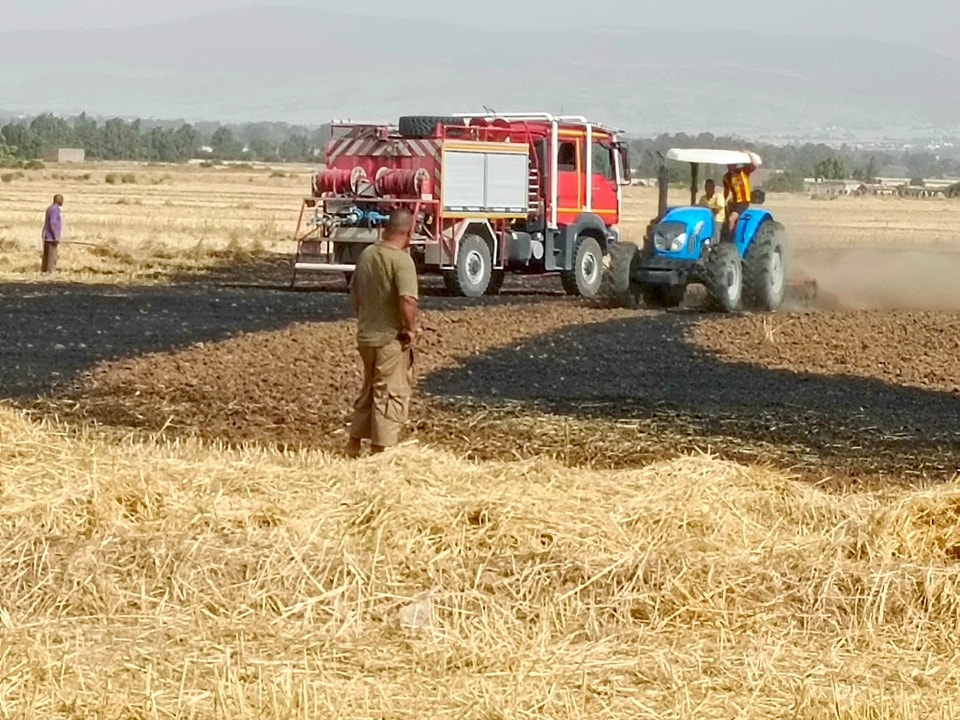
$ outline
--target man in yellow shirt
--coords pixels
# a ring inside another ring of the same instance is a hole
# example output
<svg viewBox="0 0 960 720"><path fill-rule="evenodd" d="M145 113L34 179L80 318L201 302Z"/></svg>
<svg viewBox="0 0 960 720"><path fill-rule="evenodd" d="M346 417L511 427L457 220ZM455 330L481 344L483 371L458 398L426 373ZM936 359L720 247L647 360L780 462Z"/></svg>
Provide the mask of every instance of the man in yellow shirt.
<svg viewBox="0 0 960 720"><path fill-rule="evenodd" d="M414 230L414 215L409 209L397 209L392 212L379 242L366 248L359 256L352 279L350 292L358 322L357 345L363 368L363 387L355 405L346 452L351 458L360 455L362 439L370 439L374 454L398 444L400 433L407 421L413 381L413 343L417 332L418 280L416 266L408 251Z"/></svg>
<svg viewBox="0 0 960 720"><path fill-rule="evenodd" d="M726 205L725 198L716 192L716 185L714 180L708 179L705 183L704 190L704 194L701 198L699 204L712 210L718 229L722 226L725 221L726 215Z"/></svg>

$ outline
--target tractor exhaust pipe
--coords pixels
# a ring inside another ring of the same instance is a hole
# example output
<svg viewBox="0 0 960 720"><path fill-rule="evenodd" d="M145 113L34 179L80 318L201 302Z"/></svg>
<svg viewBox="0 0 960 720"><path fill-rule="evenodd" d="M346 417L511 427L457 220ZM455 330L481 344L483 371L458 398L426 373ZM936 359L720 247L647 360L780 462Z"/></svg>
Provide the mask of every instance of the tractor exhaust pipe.
<svg viewBox="0 0 960 720"><path fill-rule="evenodd" d="M699 190L699 164L693 163L691 170L691 188L690 186L691 198L690 205L693 206L697 205L697 198Z"/></svg>
<svg viewBox="0 0 960 720"><path fill-rule="evenodd" d="M661 160L658 177L658 191L659 189L657 223L666 215L667 210L669 186L669 175L665 160L662 154L659 155Z"/></svg>

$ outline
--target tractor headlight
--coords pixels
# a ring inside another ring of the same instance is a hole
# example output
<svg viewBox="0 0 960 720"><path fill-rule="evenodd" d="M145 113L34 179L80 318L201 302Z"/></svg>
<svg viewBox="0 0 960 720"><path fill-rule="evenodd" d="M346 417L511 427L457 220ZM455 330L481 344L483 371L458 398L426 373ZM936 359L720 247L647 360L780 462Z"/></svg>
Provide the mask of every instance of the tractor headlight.
<svg viewBox="0 0 960 720"><path fill-rule="evenodd" d="M687 233L682 233L675 235L664 235L658 231L654 235L654 243L656 248L661 251L668 252L678 252L684 249L687 242Z"/></svg>
<svg viewBox="0 0 960 720"><path fill-rule="evenodd" d="M654 246L658 251L665 252L678 252L684 249L688 240L688 236L685 224L674 222L664 222L655 228L653 235L653 240Z"/></svg>

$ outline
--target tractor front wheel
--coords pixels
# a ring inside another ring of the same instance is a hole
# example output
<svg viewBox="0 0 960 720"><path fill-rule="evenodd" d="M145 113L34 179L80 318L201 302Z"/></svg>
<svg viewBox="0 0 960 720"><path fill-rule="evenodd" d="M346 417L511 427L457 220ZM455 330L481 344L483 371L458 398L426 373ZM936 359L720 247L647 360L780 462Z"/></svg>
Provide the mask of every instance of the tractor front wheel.
<svg viewBox="0 0 960 720"><path fill-rule="evenodd" d="M561 276L562 285L566 293L573 296L578 295L587 298L593 298L597 296L601 287L603 271L603 252L599 243L595 238L587 236L580 236L576 242L574 249L574 270L564 272Z"/></svg>
<svg viewBox="0 0 960 720"><path fill-rule="evenodd" d="M612 304L630 309L638 309L641 301L641 292L639 287L632 282L632 272L640 257L640 250L636 244L627 241L614 244L611 252L609 269L604 275L604 283L603 294L611 300Z"/></svg>
<svg viewBox="0 0 960 720"><path fill-rule="evenodd" d="M786 279L784 241L784 227L779 223L768 219L760 227L744 258L744 278L745 292L749 305L762 311L773 312L779 309L783 302L786 288Z"/></svg>
<svg viewBox="0 0 960 720"><path fill-rule="evenodd" d="M472 298L482 297L487 290L491 280L492 270L492 262L490 248L484 240L476 235L465 235L461 240L455 269L444 272L443 276L446 287L452 294Z"/></svg>
<svg viewBox="0 0 960 720"><path fill-rule="evenodd" d="M708 305L713 309L728 313L736 312L741 309L743 297L743 270L741 258L735 245L731 243L720 243L710 249L704 265L705 282L708 298Z"/></svg>

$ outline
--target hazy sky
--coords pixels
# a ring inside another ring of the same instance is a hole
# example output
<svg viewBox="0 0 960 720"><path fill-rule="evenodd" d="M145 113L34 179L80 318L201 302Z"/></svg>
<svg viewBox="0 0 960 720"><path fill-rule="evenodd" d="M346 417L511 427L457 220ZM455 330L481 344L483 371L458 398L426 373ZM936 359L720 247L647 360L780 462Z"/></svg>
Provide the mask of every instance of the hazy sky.
<svg viewBox="0 0 960 720"><path fill-rule="evenodd" d="M352 3L327 0L125 0L0 0L0 30L47 27L116 26L157 22L244 6L263 5L307 6L387 17L400 14L442 17L455 22L488 27L532 27L600 25L624 25L658 27L694 27L798 35L851 35L913 44L960 58L960 0L790 0L619 0L591 0L587 3L571 0L490 0L458 3L447 0L356 0ZM482 17L478 17L478 8L485 8ZM317 28L319 41L323 28Z"/></svg>

